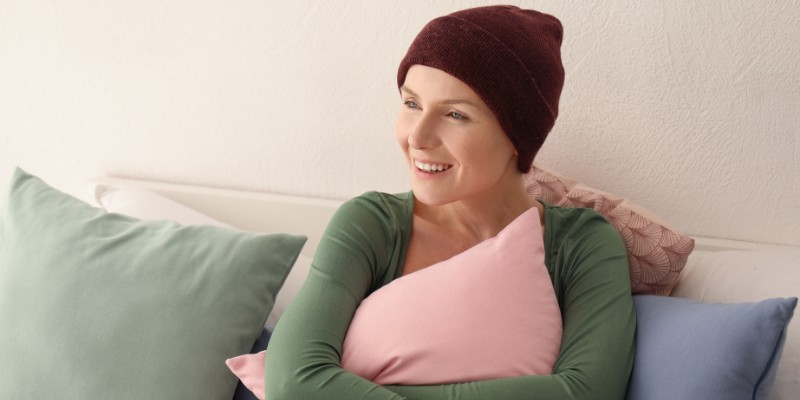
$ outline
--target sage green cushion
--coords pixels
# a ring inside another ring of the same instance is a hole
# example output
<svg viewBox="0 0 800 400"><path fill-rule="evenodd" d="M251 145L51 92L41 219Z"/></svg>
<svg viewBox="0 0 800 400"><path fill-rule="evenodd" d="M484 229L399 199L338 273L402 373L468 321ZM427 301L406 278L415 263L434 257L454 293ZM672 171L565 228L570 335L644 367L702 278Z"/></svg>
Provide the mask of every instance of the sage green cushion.
<svg viewBox="0 0 800 400"><path fill-rule="evenodd" d="M306 239L282 234L258 234L208 226L182 226L168 221L142 221L117 214L110 214L52 188L39 179L17 168L8 196L0 206L0 391L0 399L45 398L80 399L231 399L237 382L224 363L226 359L247 352L260 333L278 292Z"/></svg>

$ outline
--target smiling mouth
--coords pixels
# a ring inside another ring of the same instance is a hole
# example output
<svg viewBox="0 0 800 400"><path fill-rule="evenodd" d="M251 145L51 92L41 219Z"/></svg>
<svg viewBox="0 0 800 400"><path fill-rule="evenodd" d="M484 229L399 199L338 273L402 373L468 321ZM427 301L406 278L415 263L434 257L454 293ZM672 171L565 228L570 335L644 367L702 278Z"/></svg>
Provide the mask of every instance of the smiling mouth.
<svg viewBox="0 0 800 400"><path fill-rule="evenodd" d="M414 159L414 164L419 170L430 173L437 173L445 171L451 168L453 165L445 164L441 164L423 163Z"/></svg>

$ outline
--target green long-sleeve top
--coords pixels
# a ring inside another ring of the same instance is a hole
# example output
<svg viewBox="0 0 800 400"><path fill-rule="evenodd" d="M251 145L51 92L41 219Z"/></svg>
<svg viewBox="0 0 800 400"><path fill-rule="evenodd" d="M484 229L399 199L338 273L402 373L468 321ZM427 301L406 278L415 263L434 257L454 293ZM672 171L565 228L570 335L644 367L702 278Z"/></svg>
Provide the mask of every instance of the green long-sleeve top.
<svg viewBox="0 0 800 400"><path fill-rule="evenodd" d="M545 262L554 286L564 325L561 349L552 375L524 376L454 384L419 386L380 386L341 368L342 345L355 310L366 296L401 275L412 227L414 198L412 192L394 195L370 192L346 202L334 215L317 249L308 278L295 299L285 311L275 328L269 347L265 368L266 399L270 400L359 399L481 400L530 399L623 399L633 362L634 350L635 315L631 295L627 254L622 239L604 217L589 209L561 208L544 203L544 232ZM497 340L502 340L502 332L497 332Z"/></svg>

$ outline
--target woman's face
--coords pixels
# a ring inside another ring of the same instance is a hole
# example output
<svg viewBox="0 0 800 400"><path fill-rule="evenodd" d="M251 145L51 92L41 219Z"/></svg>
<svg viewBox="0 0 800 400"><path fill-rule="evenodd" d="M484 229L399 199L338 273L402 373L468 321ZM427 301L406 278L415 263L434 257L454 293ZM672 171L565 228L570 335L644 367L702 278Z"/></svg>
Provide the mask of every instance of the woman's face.
<svg viewBox="0 0 800 400"><path fill-rule="evenodd" d="M493 193L517 172L515 148L502 129L498 121L490 109L470 87L456 78L438 69L415 64L409 70L401 90L402 103L397 121L396 138L406 157L412 172L412 186L416 198L426 204L439 205Z"/></svg>

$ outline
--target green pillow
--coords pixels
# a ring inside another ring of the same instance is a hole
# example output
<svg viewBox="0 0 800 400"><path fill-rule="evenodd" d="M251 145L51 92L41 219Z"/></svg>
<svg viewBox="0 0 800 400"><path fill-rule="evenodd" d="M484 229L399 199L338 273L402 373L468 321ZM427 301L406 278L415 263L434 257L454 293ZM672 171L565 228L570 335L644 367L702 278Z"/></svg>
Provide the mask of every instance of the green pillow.
<svg viewBox="0 0 800 400"><path fill-rule="evenodd" d="M0 209L0 391L0 399L37 398L92 399L231 399L237 382L224 360L248 352L274 304L274 299L307 238L282 234L258 234L208 226L182 226L168 221L144 221L103 211L52 188L39 179L17 168L12 181L10 193Z"/></svg>

